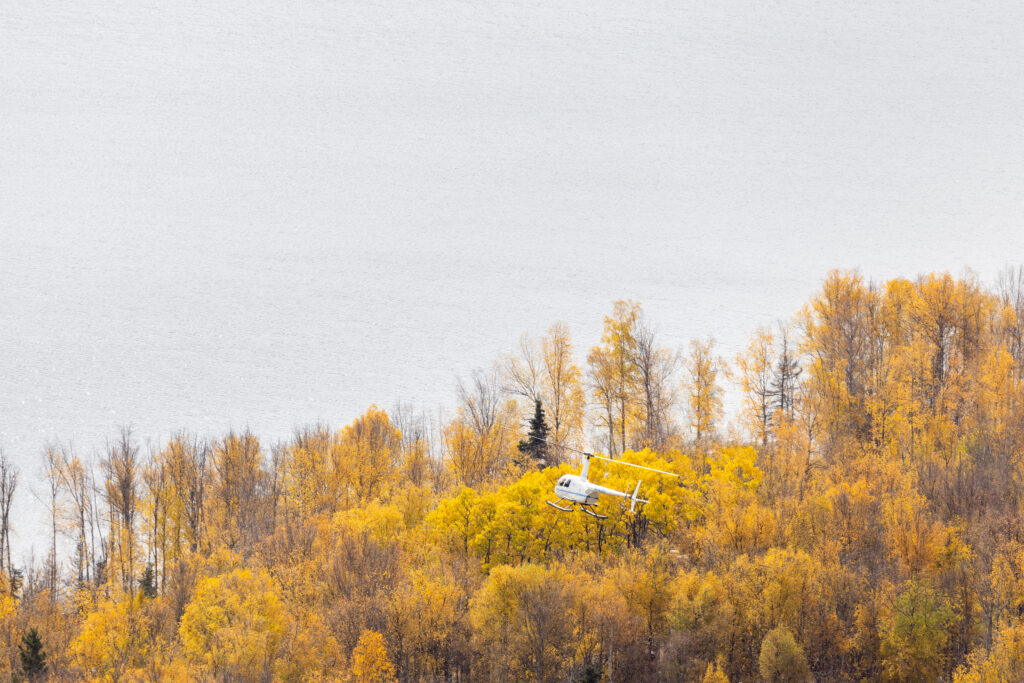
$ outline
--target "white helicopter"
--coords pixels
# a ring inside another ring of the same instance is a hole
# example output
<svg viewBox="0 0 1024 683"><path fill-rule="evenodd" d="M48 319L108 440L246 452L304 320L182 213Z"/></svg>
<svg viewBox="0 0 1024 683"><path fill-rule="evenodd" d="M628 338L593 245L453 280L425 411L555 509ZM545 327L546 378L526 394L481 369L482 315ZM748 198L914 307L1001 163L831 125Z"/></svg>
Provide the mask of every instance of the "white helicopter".
<svg viewBox="0 0 1024 683"><path fill-rule="evenodd" d="M556 483L554 492L559 501L566 501L568 506L563 506L551 501L544 501L552 507L563 512L572 512L578 506L581 511L598 519L607 519L607 515L600 514L594 510L601 494L625 498L630 500L630 512L634 513L636 503L646 503L650 501L638 497L641 482L639 480L632 494L609 488L588 480L588 475L590 460L594 458L617 464L630 466L677 478L679 475L657 469L596 455L562 445L556 445L541 439L550 445L566 449L581 454L584 460L580 475L570 474L562 475Z"/></svg>

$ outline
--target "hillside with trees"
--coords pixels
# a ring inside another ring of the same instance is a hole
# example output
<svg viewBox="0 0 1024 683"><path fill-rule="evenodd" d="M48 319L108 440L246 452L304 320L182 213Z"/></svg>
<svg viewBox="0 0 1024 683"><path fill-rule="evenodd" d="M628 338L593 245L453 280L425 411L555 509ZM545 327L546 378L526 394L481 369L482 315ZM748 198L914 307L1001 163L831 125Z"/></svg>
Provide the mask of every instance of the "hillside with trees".
<svg viewBox="0 0 1024 683"><path fill-rule="evenodd" d="M854 272L833 272L793 319L756 331L739 357L723 358L711 339L695 339L684 350L664 347L637 302L615 301L596 347L577 350L565 325L558 324L458 383L459 407L445 418L401 404L387 411L373 405L342 428L308 425L284 443L268 444L249 432L204 439L185 432L150 450L127 428L94 458L58 443L43 450L50 556L33 566L12 562L10 538L27 475L0 458L0 677L21 680L600 681L1017 680L1024 669L1024 269L1007 269L993 286L940 273L873 284ZM611 457L680 474L679 479L593 461L591 479L630 492L639 476L647 503L630 515L627 501L602 498L605 520L548 508L555 481L580 467L571 450L592 445ZM739 396L736 411L724 410L730 395Z"/></svg>

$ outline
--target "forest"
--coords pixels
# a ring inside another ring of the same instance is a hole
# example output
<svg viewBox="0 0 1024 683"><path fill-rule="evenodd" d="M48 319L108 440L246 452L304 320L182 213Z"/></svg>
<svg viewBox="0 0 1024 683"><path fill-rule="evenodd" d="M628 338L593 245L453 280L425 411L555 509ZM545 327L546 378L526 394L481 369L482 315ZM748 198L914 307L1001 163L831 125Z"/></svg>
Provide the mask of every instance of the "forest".
<svg viewBox="0 0 1024 683"><path fill-rule="evenodd" d="M401 404L385 409L372 405L340 429L317 423L297 430L287 442L269 444L244 431L209 437L183 432L152 448L126 426L101 453L81 453L61 442L40 446L38 489L46 491L49 556L32 565L12 562L11 539L28 473L0 456L0 678L23 681L848 681L1017 681L1024 670L1024 268L1009 267L991 284L943 273L873 283L855 271L832 271L794 317L754 331L744 352L724 358L712 338L696 339L680 350L663 345L639 303L621 300L611 305L597 346L577 350L564 323L525 336L493 364L458 381L458 406L447 414ZM594 460L589 477L611 488L631 492L639 477L645 503L632 515L627 500L602 497L604 520L548 507L558 477L580 471L576 450L591 447L612 458L677 473L678 479Z"/></svg>

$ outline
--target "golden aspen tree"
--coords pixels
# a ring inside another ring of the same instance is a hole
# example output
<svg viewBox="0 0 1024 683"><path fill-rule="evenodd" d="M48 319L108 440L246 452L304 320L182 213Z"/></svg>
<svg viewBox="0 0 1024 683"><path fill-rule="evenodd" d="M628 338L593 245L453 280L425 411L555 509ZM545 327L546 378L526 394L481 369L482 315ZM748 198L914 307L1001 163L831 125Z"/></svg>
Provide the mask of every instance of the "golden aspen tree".
<svg viewBox="0 0 1024 683"><path fill-rule="evenodd" d="M404 548L407 544L401 513L396 507L389 505L372 505L338 513L329 528L329 543L323 565L319 570L323 578L322 591L325 598L325 618L343 651L348 653L354 647L363 629L384 632L387 600L394 585L401 579L407 558Z"/></svg>
<svg viewBox="0 0 1024 683"><path fill-rule="evenodd" d="M875 289L867 285L858 273L834 270L826 277L821 291L805 308L802 314L805 352L809 355L808 382L824 410L823 415L829 420L828 431L830 438L828 456L842 456L849 447L850 440L862 437L868 426L865 410L871 340L870 333L869 312L877 303L878 295Z"/></svg>
<svg viewBox="0 0 1024 683"><path fill-rule="evenodd" d="M662 547L654 546L642 554L634 552L627 555L610 574L631 613L636 617L642 629L644 650L647 654L638 664L642 667L637 673L644 677L654 677L654 655L660 647L667 630L670 609L675 592L675 573L672 560Z"/></svg>
<svg viewBox="0 0 1024 683"><path fill-rule="evenodd" d="M984 627L983 645L991 648L997 628L1005 621L1006 617L1019 611L1024 605L1024 548L1017 542L1011 541L1000 543L989 551L991 556L985 564L979 563L982 568L990 568L988 575L978 588L978 600Z"/></svg>
<svg viewBox="0 0 1024 683"><path fill-rule="evenodd" d="M534 564L523 564L517 567L503 566L493 569L484 584L472 599L470 610L478 656L491 680L530 679L538 681L550 681L561 679L568 652L572 646L573 626L570 608L574 601L573 585L560 567L550 568Z"/></svg>
<svg viewBox="0 0 1024 683"><path fill-rule="evenodd" d="M907 583L892 605L883 612L880 625L881 646L880 654L885 675L894 680L935 680L948 673L945 648L949 638L948 629L954 618L953 610L949 606L945 596L923 583L912 581Z"/></svg>
<svg viewBox="0 0 1024 683"><path fill-rule="evenodd" d="M259 441L256 436L247 431L240 434L232 432L214 444L212 451L212 481L209 511L209 521L228 548L249 548L255 543L267 520L262 516L266 479L266 474L262 467L263 455Z"/></svg>
<svg viewBox="0 0 1024 683"><path fill-rule="evenodd" d="M717 594L724 603L716 608L724 611L728 630L720 644L729 663L730 676L747 679L757 674L759 665L757 658L765 637L775 626L784 625L803 646L807 662L824 662L828 657L846 654L850 646L837 611L837 599L830 593L850 579L841 569L833 569L804 551L775 547L760 555L740 555L721 575L722 590Z"/></svg>
<svg viewBox="0 0 1024 683"><path fill-rule="evenodd" d="M682 648L678 655L687 657L689 666L684 675L691 679L696 679L717 663L717 669L726 675L722 667L725 658L719 652L730 649L729 642L733 637L734 615L721 577L712 572L701 572L693 570L678 572L669 618L674 635L687 637L685 642L688 647Z"/></svg>
<svg viewBox="0 0 1024 683"><path fill-rule="evenodd" d="M612 315L605 317L601 340L602 346L594 347L588 356L590 380L596 403L600 406L599 423L608 433L608 446L610 455L616 455L626 450L628 446L627 437L634 428L638 413L638 370L636 362L637 327L642 315L640 305L632 300L614 302Z"/></svg>
<svg viewBox="0 0 1024 683"><path fill-rule="evenodd" d="M443 499L439 503L427 516L425 522L426 530L430 538L444 551L468 557L471 551L470 543L479 533L486 519L481 516L479 502L482 495L468 487L463 487L456 495Z"/></svg>
<svg viewBox="0 0 1024 683"><path fill-rule="evenodd" d="M401 434L392 424L386 412L371 405L365 413L341 431L338 437L334 469L341 483L339 494L343 499L352 503L364 504L370 501L387 498L400 462L401 446Z"/></svg>
<svg viewBox="0 0 1024 683"><path fill-rule="evenodd" d="M441 429L446 462L457 483L472 486L496 479L509 472L515 450L517 409L515 402L504 397L495 372L476 371L467 383L459 382L458 389L460 403L455 418Z"/></svg>
<svg viewBox="0 0 1024 683"><path fill-rule="evenodd" d="M77 638L72 642L70 650L73 666L91 680L130 680L143 678L148 666L157 655L153 638L152 625L136 599L127 599L116 601L106 599L99 602L87 617Z"/></svg>
<svg viewBox="0 0 1024 683"><path fill-rule="evenodd" d="M392 653L397 675L400 679L408 679L420 676L444 676L448 663L447 652L450 640L457 636L460 599L464 598L457 586L431 576L420 570L412 570L406 579L394 588L386 606L387 639L394 644Z"/></svg>
<svg viewBox="0 0 1024 683"><path fill-rule="evenodd" d="M319 514L333 512L346 503L341 493L343 472L335 471L346 467L339 450L338 434L332 432L326 425L315 425L298 431L286 450L284 467L285 471L283 487L287 494L288 512L306 518Z"/></svg>
<svg viewBox="0 0 1024 683"><path fill-rule="evenodd" d="M724 671L720 662L708 663L701 683L729 683L729 679Z"/></svg>
<svg viewBox="0 0 1024 683"><path fill-rule="evenodd" d="M716 436L717 423L722 414L722 391L719 383L728 373L728 369L723 360L714 355L714 339L708 339L702 342L697 340L691 340L690 352L685 364L687 376L685 383L686 396L689 413L689 423L694 435L695 447L705 463L707 453Z"/></svg>
<svg viewBox="0 0 1024 683"><path fill-rule="evenodd" d="M203 674L222 679L262 680L271 674L286 627L287 616L270 577L266 572L242 569L204 579L199 583L193 599L184 611L179 628L180 642L187 657Z"/></svg>
<svg viewBox="0 0 1024 683"><path fill-rule="evenodd" d="M283 594L282 599L290 610L286 633L283 637L274 671L273 680L294 681L342 681L343 677L338 675L346 669L345 657L321 614L321 606L298 599L285 601Z"/></svg>
<svg viewBox="0 0 1024 683"><path fill-rule="evenodd" d="M958 667L953 676L954 683L973 683L1008 682L1017 680L1024 669L1024 624L1017 622L1008 622L999 629L991 647L987 649L979 649L972 652L965 663Z"/></svg>
<svg viewBox="0 0 1024 683"><path fill-rule="evenodd" d="M784 626L778 626L767 633L762 641L758 661L760 675L763 680L770 683L783 683L807 681L813 680L810 671L803 649L795 640L792 633Z"/></svg>
<svg viewBox="0 0 1024 683"><path fill-rule="evenodd" d="M11 594L3 590L0 594L0 677L13 680L16 669L14 664L18 649L18 642L20 638L20 630L17 621L19 616L18 611L18 603Z"/></svg>
<svg viewBox="0 0 1024 683"><path fill-rule="evenodd" d="M383 636L377 632L364 629L352 654L351 676L354 683L392 683L396 680L392 663L389 657Z"/></svg>
<svg viewBox="0 0 1024 683"><path fill-rule="evenodd" d="M912 346L917 362L913 365L918 408L925 416L919 456L915 461L919 474L921 488L926 494L954 512L959 512L973 495L963 484L973 481L974 461L966 457L967 438L964 419L969 414L968 403L973 376L977 376L986 356L990 325L982 322L990 318L997 305L971 277L957 281L947 274L929 274L918 279L916 303L911 312Z"/></svg>
<svg viewBox="0 0 1024 683"><path fill-rule="evenodd" d="M705 524L696 529L694 537L700 551L706 559L730 559L737 555L767 549L776 530L776 521L773 512L759 504L756 493L763 479L763 474L757 466L757 453L753 447L725 447L718 449L706 462L706 473L700 478L698 486L703 498L699 513Z"/></svg>
<svg viewBox="0 0 1024 683"><path fill-rule="evenodd" d="M913 436L913 426L917 413L908 384L904 381L910 367L911 358L907 351L908 340L911 333L909 322L909 311L913 307L916 295L913 283L902 279L888 281L878 292L877 299L869 305L867 314L870 336L864 405L870 430L870 448L883 457L904 460L908 452L908 444Z"/></svg>
<svg viewBox="0 0 1024 683"><path fill-rule="evenodd" d="M581 370L576 363L568 326L563 323L556 323L550 327L542 341L541 354L545 390L542 398L551 423L550 441L557 446L566 445L573 447L581 447L585 401ZM563 449L555 448L553 454L555 464L564 460Z"/></svg>
<svg viewBox="0 0 1024 683"><path fill-rule="evenodd" d="M958 286L947 272L941 275L930 274L922 277L916 284L917 293L911 315L915 340L919 345L919 353L927 367L923 373L925 406L934 414L944 413L947 386L962 377L962 363L964 359L958 356L956 339L961 323L961 315Z"/></svg>
<svg viewBox="0 0 1024 683"><path fill-rule="evenodd" d="M581 591L581 608L578 618L586 627L581 631L594 641L594 654L608 680L624 679L633 673L634 660L630 651L635 643L640 642L645 631L645 625L630 607L620 589L622 577L618 567L614 565L610 568L598 567L599 573L592 576L584 574L582 568L577 570L580 575L578 581Z"/></svg>
<svg viewBox="0 0 1024 683"><path fill-rule="evenodd" d="M163 464L167 479L167 490L165 494L166 516L168 527L168 547L169 559L179 559L186 550L197 551L205 542L207 495L209 485L210 451L208 444L183 432L179 432L173 436L157 457Z"/></svg>

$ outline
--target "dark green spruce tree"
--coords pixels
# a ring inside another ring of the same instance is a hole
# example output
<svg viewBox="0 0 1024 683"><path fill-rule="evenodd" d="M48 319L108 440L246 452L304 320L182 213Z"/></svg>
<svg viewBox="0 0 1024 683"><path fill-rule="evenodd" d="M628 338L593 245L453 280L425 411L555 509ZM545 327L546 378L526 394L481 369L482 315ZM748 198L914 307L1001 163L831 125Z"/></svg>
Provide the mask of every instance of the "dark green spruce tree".
<svg viewBox="0 0 1024 683"><path fill-rule="evenodd" d="M548 444L546 440L549 432L542 405L540 400L535 400L535 413L530 421L530 425L526 440L519 441L518 450L534 465L540 470L548 464Z"/></svg>
<svg viewBox="0 0 1024 683"><path fill-rule="evenodd" d="M28 680L38 680L46 670L46 656L36 628L31 628L25 634L19 647L19 653L22 671Z"/></svg>
<svg viewBox="0 0 1024 683"><path fill-rule="evenodd" d="M143 594L149 598L155 598L158 593L158 589L156 581L155 574L152 564L147 563L145 568L139 581L140 588Z"/></svg>

